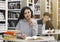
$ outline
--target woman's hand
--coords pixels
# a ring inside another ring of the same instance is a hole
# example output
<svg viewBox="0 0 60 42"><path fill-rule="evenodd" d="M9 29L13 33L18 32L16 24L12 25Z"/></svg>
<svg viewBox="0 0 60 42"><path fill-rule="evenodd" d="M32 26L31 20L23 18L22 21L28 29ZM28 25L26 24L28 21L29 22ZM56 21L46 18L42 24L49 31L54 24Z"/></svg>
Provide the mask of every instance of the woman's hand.
<svg viewBox="0 0 60 42"><path fill-rule="evenodd" d="M26 39L26 35L24 34L22 34L20 38L22 39Z"/></svg>

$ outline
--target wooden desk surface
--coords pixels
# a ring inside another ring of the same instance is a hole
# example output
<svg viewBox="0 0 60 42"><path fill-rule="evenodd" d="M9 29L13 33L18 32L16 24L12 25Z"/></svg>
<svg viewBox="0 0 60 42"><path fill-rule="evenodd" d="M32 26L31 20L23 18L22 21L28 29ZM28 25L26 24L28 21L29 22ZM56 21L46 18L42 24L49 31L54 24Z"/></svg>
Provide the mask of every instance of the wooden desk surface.
<svg viewBox="0 0 60 42"><path fill-rule="evenodd" d="M54 41L55 40L54 36L40 36L36 38L41 38L39 39L34 39L34 40L30 38L34 38L32 37L26 37L28 38L24 40L20 39L12 39L14 38L7 40L10 41L16 41L23 42L27 41L25 42L31 41L29 42L38 41Z"/></svg>

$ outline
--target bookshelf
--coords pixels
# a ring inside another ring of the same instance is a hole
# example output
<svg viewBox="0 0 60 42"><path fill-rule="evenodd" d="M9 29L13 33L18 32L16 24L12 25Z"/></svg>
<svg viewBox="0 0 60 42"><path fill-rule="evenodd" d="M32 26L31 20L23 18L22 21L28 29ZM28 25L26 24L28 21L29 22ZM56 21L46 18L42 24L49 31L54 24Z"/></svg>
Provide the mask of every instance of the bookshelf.
<svg viewBox="0 0 60 42"><path fill-rule="evenodd" d="M41 0L34 0L34 11L33 15L34 13L34 18L38 20L38 19L42 18L40 17L41 13Z"/></svg>
<svg viewBox="0 0 60 42"><path fill-rule="evenodd" d="M21 0L8 0L8 29L15 29L16 27L17 22L20 14L21 6Z"/></svg>
<svg viewBox="0 0 60 42"><path fill-rule="evenodd" d="M0 0L0 33L7 31L7 16L6 5L7 5L6 0Z"/></svg>

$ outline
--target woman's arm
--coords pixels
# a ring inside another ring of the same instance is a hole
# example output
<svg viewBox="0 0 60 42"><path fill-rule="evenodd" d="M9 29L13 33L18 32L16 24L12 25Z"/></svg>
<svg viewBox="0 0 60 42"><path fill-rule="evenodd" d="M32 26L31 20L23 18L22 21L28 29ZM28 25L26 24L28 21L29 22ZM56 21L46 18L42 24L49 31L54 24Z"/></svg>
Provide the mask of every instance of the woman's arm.
<svg viewBox="0 0 60 42"><path fill-rule="evenodd" d="M34 20L34 26L33 24L32 34L33 36L37 36L38 34L38 25L36 20Z"/></svg>
<svg viewBox="0 0 60 42"><path fill-rule="evenodd" d="M16 29L20 31L19 39L20 38L21 39L25 39L26 37L26 35L21 32L20 27L20 23L21 25L20 20L16 26Z"/></svg>

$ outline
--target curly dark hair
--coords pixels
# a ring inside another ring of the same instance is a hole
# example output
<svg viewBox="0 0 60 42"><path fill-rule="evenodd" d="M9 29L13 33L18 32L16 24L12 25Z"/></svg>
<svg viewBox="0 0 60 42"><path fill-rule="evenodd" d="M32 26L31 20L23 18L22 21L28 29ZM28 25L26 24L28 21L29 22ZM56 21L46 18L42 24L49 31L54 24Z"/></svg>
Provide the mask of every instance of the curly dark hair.
<svg viewBox="0 0 60 42"><path fill-rule="evenodd" d="M18 20L26 18L24 16L24 12L27 8L28 9L31 11L31 19L33 16L33 12L30 7L26 7L28 6L24 7L21 9L21 11L20 15L18 19Z"/></svg>

